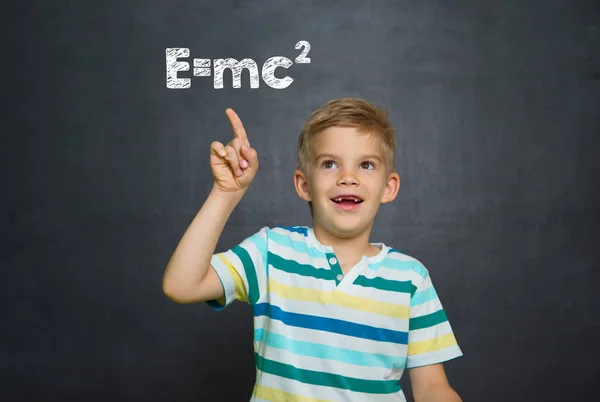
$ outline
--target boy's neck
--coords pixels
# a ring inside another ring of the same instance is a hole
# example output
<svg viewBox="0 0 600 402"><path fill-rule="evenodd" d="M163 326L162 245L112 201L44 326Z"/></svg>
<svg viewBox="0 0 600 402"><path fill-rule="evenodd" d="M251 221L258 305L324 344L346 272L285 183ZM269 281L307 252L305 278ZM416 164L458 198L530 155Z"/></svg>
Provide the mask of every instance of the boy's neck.
<svg viewBox="0 0 600 402"><path fill-rule="evenodd" d="M338 259L359 259L363 256L371 257L377 255L381 249L369 243L369 239L372 225L368 227L361 233L351 238L340 238L331 234L321 227L315 224L313 229L315 236L320 243L326 246L331 246L338 257Z"/></svg>

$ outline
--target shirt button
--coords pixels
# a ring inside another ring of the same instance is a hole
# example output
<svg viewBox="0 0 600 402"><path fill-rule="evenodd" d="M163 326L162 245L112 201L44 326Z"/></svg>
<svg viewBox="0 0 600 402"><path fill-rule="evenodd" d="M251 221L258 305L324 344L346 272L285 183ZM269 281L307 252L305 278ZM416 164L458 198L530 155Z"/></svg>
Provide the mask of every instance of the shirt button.
<svg viewBox="0 0 600 402"><path fill-rule="evenodd" d="M333 257L329 259L329 263L333 265L337 263L337 259Z"/></svg>
<svg viewBox="0 0 600 402"><path fill-rule="evenodd" d="M342 274L338 274L337 276L337 280L340 281L343 279L343 275Z"/></svg>

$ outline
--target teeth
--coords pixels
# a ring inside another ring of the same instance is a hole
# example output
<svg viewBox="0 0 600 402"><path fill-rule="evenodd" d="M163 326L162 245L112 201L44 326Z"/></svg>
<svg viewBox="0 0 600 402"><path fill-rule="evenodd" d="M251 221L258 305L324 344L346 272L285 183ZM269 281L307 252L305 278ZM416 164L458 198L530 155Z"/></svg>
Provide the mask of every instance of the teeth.
<svg viewBox="0 0 600 402"><path fill-rule="evenodd" d="M362 201L358 199L346 198L334 198L333 200L336 202L341 202L342 200L347 199L353 201L355 203L359 203Z"/></svg>

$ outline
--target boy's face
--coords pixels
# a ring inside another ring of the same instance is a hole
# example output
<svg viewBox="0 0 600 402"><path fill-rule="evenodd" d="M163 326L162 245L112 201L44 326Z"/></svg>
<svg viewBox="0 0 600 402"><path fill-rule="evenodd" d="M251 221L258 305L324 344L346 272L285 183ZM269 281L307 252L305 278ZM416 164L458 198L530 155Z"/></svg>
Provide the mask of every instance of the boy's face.
<svg viewBox="0 0 600 402"><path fill-rule="evenodd" d="M386 169L380 147L378 135L360 134L354 127L331 127L318 134L315 139L313 157L308 166L308 175L298 170L295 173L295 184L297 192L302 199L312 202L315 227L319 226L332 235L342 238L347 238L361 233L372 226L381 203L390 202L395 198L399 188L400 180L397 173L386 174Z"/></svg>

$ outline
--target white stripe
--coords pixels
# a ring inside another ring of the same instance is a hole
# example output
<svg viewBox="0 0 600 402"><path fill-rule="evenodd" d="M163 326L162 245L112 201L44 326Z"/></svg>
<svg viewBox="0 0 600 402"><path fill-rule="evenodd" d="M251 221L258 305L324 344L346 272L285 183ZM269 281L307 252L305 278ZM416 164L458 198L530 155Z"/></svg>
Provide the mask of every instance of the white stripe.
<svg viewBox="0 0 600 402"><path fill-rule="evenodd" d="M416 318L428 315L436 312L442 309L442 306L438 297L429 301L416 306L411 307L410 312L410 318Z"/></svg>
<svg viewBox="0 0 600 402"><path fill-rule="evenodd" d="M388 257L396 260L413 263L416 263L425 266L418 259L407 254L396 252L392 252L388 254Z"/></svg>
<svg viewBox="0 0 600 402"><path fill-rule="evenodd" d="M417 342L426 341L442 336L446 335L453 332L451 326L448 321L442 323L432 327L415 330L410 331L409 338L409 343Z"/></svg>
<svg viewBox="0 0 600 402"><path fill-rule="evenodd" d="M412 282L415 286L424 280L420 275L415 272L411 270L403 271L398 270L389 268L384 266L380 266L377 270L366 269L364 275L372 274L367 277L374 278L378 277L389 280L402 281L408 281Z"/></svg>
<svg viewBox="0 0 600 402"><path fill-rule="evenodd" d="M344 292L357 297L361 297L378 302L386 303L396 305L396 306L410 308L410 294L374 288L360 286L358 285L354 285L344 289Z"/></svg>
<svg viewBox="0 0 600 402"><path fill-rule="evenodd" d="M305 276L276 269L271 265L269 265L270 275L275 281L284 285L289 286L320 291L325 291L336 290L335 281L313 277Z"/></svg>

